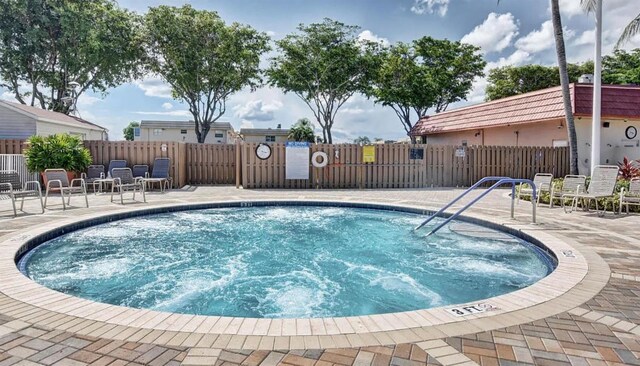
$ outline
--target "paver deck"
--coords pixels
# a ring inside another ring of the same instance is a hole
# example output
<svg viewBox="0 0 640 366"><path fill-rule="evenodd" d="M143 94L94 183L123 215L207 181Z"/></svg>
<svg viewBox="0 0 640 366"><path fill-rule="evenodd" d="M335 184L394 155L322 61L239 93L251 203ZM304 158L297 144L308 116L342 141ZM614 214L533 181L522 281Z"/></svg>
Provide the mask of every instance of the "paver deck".
<svg viewBox="0 0 640 366"><path fill-rule="evenodd" d="M186 364L199 365L339 365L506 365L525 364L548 365L640 365L640 215L608 215L603 219L590 212L563 213L561 209L538 208L538 226L530 227L530 204L518 204L516 221L509 220L509 199L505 197L506 191L498 191L491 194L469 212L472 216L489 217L556 237L591 255L591 272L581 283L586 288L598 282L598 276L611 271L611 276L602 290L581 300L582 289L561 302L565 309L552 314L547 310L554 305L549 301L524 310L520 321L509 325L472 323L460 325L454 334L440 326L422 328L424 333L398 331L372 340L355 332L321 337L312 335L283 337L269 335L275 325L265 322L245 325L252 328L264 327L264 336L232 334L204 334L198 330L220 327L220 323L196 317L172 330L172 318L140 314L136 324L166 325L165 330L137 329L82 317L91 314L90 308L77 308L52 296L19 302L0 292L0 365L114 365L137 364L162 365ZM128 204L125 209L206 201L277 199L316 199L342 201L360 201L437 208L460 192L456 189L410 190L239 190L232 187L199 187L148 196L148 204ZM86 214L114 212L124 209L121 205L111 204L107 196L90 196L90 208L75 208L65 211L54 207L44 215L23 215L14 220L8 200L0 200L0 239L28 232L31 228L63 221ZM101 316L105 319L126 318L127 314L116 311ZM27 212L37 213L36 204L25 204ZM286 322L277 323L282 334ZM77 316L64 315L65 311L73 311ZM41 303L41 307L29 305L33 301ZM52 314L51 307L61 312Z"/></svg>

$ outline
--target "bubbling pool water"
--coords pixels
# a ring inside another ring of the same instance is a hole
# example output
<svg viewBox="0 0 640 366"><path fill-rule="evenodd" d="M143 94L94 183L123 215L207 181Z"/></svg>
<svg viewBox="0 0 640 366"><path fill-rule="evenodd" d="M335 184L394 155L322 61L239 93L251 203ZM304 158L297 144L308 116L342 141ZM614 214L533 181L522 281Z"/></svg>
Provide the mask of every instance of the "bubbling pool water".
<svg viewBox="0 0 640 366"><path fill-rule="evenodd" d="M506 293L528 286L549 274L553 269L550 259L531 245L508 235L469 235L476 232L487 233L488 229L478 227L464 235L445 229L426 239L427 230L412 231L425 217L403 212L357 208L298 206L267 206L244 208L220 208L159 214L121 220L91 227L63 235L39 246L22 259L21 266L29 277L46 287L72 295L104 303L188 314L270 318L348 316L413 310L478 300Z"/></svg>

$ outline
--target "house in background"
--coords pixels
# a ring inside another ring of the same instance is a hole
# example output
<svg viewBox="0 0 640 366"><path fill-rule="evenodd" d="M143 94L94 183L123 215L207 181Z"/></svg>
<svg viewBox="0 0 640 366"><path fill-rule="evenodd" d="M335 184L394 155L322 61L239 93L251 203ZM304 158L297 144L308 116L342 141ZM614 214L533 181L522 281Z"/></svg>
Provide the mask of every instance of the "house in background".
<svg viewBox="0 0 640 366"><path fill-rule="evenodd" d="M141 120L140 127L134 128L134 141L171 141L191 143L198 143L195 131L195 121L161 121ZM211 125L211 128L206 137L205 143L218 144L230 144L235 143L236 135L232 125L227 122L216 122Z"/></svg>
<svg viewBox="0 0 640 366"><path fill-rule="evenodd" d="M274 129L268 128L264 129L258 128L240 128L240 134L241 138L246 142L264 142L279 143L283 143L288 141L289 129L282 129L280 124Z"/></svg>
<svg viewBox="0 0 640 366"><path fill-rule="evenodd" d="M411 136L423 143L444 145L529 146L567 146L567 132L561 87L554 87L444 112L431 116L422 117L412 129ZM602 85L601 164L616 164L626 156L633 159L640 159L640 86ZM586 173L590 170L592 105L593 84L574 83L570 85L573 114L574 112L578 145L579 169L581 173Z"/></svg>
<svg viewBox="0 0 640 366"><path fill-rule="evenodd" d="M83 140L108 140L108 130L105 128L80 118L61 113L16 103L5 101L0 101L0 139L25 139L33 135L46 136L55 134L66 133L78 136Z"/></svg>

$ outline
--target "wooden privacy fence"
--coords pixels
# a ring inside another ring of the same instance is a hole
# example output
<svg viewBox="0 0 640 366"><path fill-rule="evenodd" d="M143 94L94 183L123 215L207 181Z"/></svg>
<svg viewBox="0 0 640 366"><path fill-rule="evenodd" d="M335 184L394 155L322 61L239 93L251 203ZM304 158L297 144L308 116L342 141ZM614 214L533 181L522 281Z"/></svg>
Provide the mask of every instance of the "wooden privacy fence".
<svg viewBox="0 0 640 366"><path fill-rule="evenodd" d="M467 147L455 146L393 144L374 145L375 163L363 163L363 147L355 144L316 144L309 147L309 180L288 180L285 176L285 144L271 144L272 156L265 160L258 159L255 152L258 143L248 143L233 145L195 144L178 142L84 141L85 146L90 150L94 164L108 165L109 161L115 159L127 160L129 166L136 164L152 165L155 158L166 157L171 158L171 175L178 187L188 184L200 185L237 183L248 189L255 188L411 188L469 186L485 176L507 176L515 178L532 178L536 172L549 172L558 178L569 173L569 148L478 146ZM24 146L24 140L0 140L0 154L20 154ZM328 165L322 169L311 166L311 155L317 151L322 151L328 154Z"/></svg>
<svg viewBox="0 0 640 366"><path fill-rule="evenodd" d="M167 157L171 159L171 163L170 174L176 186L181 187L187 184L186 167L186 147L184 143L174 142L118 141L84 141L84 145L89 149L92 156L94 164L101 164L107 167L110 160L126 160L129 167L138 164L143 164L152 165L155 158Z"/></svg>
<svg viewBox="0 0 640 366"><path fill-rule="evenodd" d="M186 153L187 181L190 184L236 184L236 145L200 144L188 143L186 146Z"/></svg>
<svg viewBox="0 0 640 366"><path fill-rule="evenodd" d="M310 146L310 155L317 151L326 152L329 158L329 164L323 168L316 168L309 164L309 180L288 180L285 176L285 144L272 144L272 156L266 160L259 160L255 155L256 143L246 143L241 146L242 167L241 180L243 188L412 188L468 186L485 176L507 176L515 178L532 178L536 172L549 172L558 177L568 174L569 170L568 148L536 147L507 147L485 146L464 147L429 145L387 144L375 145L375 163L362 163L363 146L351 144L340 144L336 145L320 144Z"/></svg>
<svg viewBox="0 0 640 366"><path fill-rule="evenodd" d="M0 154L21 154L23 149L25 148L25 144L26 140L12 139L0 139Z"/></svg>

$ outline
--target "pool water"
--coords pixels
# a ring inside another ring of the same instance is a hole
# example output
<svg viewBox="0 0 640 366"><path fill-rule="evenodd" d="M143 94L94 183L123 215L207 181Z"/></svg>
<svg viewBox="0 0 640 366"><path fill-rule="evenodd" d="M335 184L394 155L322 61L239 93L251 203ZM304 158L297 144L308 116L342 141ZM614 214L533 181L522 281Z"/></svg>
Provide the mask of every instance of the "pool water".
<svg viewBox="0 0 640 366"><path fill-rule="evenodd" d="M350 316L415 310L483 299L513 291L530 285L549 274L553 269L552 261L532 245L505 234L492 235L490 230L478 227L460 234L447 228L427 238L427 230L412 230L426 217L403 212L357 208L298 206L267 206L195 210L144 216L98 225L60 236L37 247L21 260L21 268L34 281L60 292L104 303L132 307L191 314L267 318Z"/></svg>

